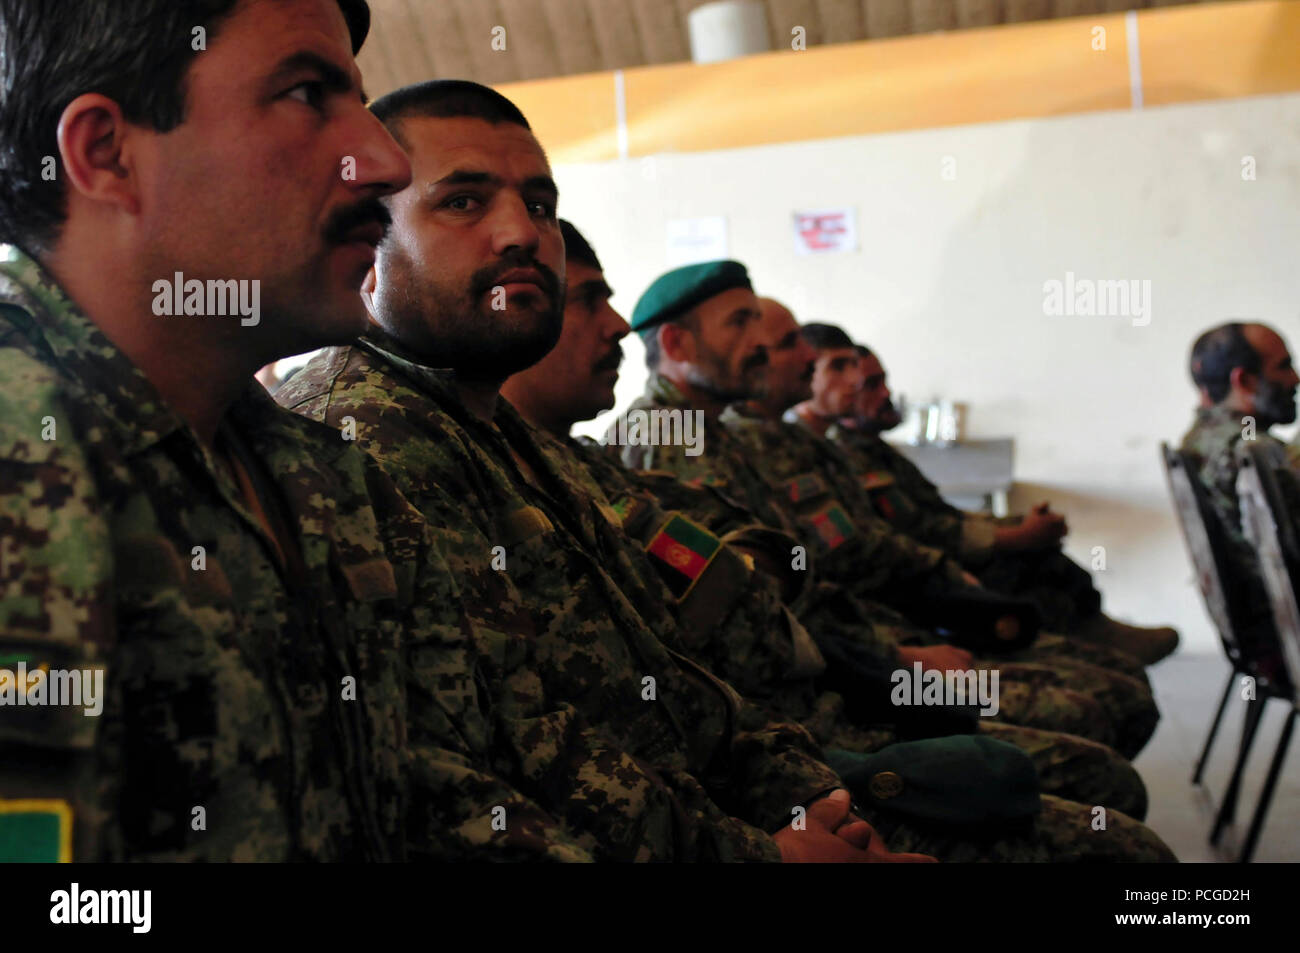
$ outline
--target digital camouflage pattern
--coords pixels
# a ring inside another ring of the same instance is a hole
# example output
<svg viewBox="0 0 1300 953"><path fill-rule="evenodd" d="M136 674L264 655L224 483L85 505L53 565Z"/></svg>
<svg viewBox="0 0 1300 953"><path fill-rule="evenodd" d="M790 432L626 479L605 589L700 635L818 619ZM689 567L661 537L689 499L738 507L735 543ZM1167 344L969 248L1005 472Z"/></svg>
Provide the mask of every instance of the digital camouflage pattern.
<svg viewBox="0 0 1300 953"><path fill-rule="evenodd" d="M547 705L541 698L570 698L636 759L608 754L584 768L564 728L540 726L515 740L507 760L527 760L575 828L592 827L607 846L595 854L625 859L771 857L759 831L723 814L718 805L736 805L769 831L788 819L789 806L839 781L825 767L793 762L794 754L810 749L801 728L773 725L751 705L731 699L741 714L728 777L717 771L715 748L727 740L707 698L730 690L679 651L670 651L644 632L644 620L653 619L656 632L672 634L674 600L636 545L616 530L619 516L586 471L502 403L490 427L463 410L441 375L369 346L335 350L317 358L276 396L285 402L339 424L352 417L359 440L386 459L412 499L420 499L439 523L463 534L464 546L452 549L468 591L483 583L484 614L494 613L502 632L529 616L533 628L510 649L488 652L501 666L493 696L523 717ZM1121 859L1153 851L1158 838L1136 825L1127 837L1094 844ZM664 794L678 809L676 847L654 811ZM664 737L654 712L671 700L676 708L676 746ZM644 701L641 676L656 671L658 702ZM698 774L707 793L684 771L713 760L715 769ZM961 855L965 841L932 840L937 848ZM503 546L504 569L490 569L492 545ZM1043 856L1036 842L1021 846L1026 858ZM554 765L556 759L580 775L575 782Z"/></svg>
<svg viewBox="0 0 1300 953"><path fill-rule="evenodd" d="M774 722L684 653L667 599L641 591L649 579L635 564L645 556L621 531L620 519L594 483L557 468L538 443L537 434L503 400L490 426L462 407L442 373L415 365L368 341L359 347L331 349L317 356L276 394L283 405L341 428L354 421L357 441L382 463L412 502L456 539L447 556L486 638L481 647L490 671L489 699L518 729L498 740L495 765L572 828L598 858L624 860L777 860L780 852L768 834L790 823L793 808L841 784L803 727Z"/></svg>
<svg viewBox="0 0 1300 953"><path fill-rule="evenodd" d="M895 644L934 644L940 641L879 602L905 607L924 594L927 586L963 586L958 565L938 551L921 545L896 532L875 515L839 450L802 428L759 418L734 405L715 418L705 415L702 453L688 457L680 446L610 445L607 449L630 468L675 472L685 481L712 486L734 496L757 515L799 535L814 558L809 560L810 575L819 583L809 589L818 599L829 597L821 581L837 583L869 618L873 644L897 660L896 648L887 647L892 631ZM1001 721L1076 734L1116 747L1128 757L1138 753L1152 734L1159 716L1147 686L1138 680L1091 664L1095 648L1048 640L1052 647L1075 657L1049 656L1047 648L1031 647L1019 659L1007 658L976 663L1000 669ZM689 409L681 392L662 376L652 374L645 393L628 410ZM805 603L793 607L809 628L837 614ZM818 517L835 512L835 530L825 529L831 521ZM843 593L832 601L844 603Z"/></svg>
<svg viewBox="0 0 1300 953"><path fill-rule="evenodd" d="M1281 650L1255 548L1245 536L1236 486L1238 471L1235 450L1246 431L1247 422L1241 413L1220 404L1207 408L1198 408L1193 425L1185 435L1180 448L1189 458L1189 473L1202 487L1226 545L1223 555L1228 575L1223 582L1233 615L1234 629L1246 655L1260 667L1260 672L1271 679L1286 681ZM1286 445L1266 432L1254 432L1254 439L1273 447L1280 457L1286 455Z"/></svg>
<svg viewBox="0 0 1300 953"><path fill-rule="evenodd" d="M1101 598L1088 572L1068 558L1059 548L1023 553L995 553L993 546L996 527L1018 523L1019 517L996 519L952 507L912 461L876 434L832 424L825 436L840 447L879 515L901 531L958 559L990 589L1031 599L1041 611L1046 628L1068 632L1101 610ZM795 414L788 413L785 420L806 428L806 424Z"/></svg>
<svg viewBox="0 0 1300 953"><path fill-rule="evenodd" d="M32 260L11 249L0 271L0 657L65 668L104 667L107 703L97 719L69 709L0 707L0 800L61 800L73 809L74 860L372 860L468 856L585 858L577 843L540 810L481 770L491 728L477 707L473 658L452 577L425 523L370 459L330 430L282 411L252 381L221 427L254 479L297 540L297 553L282 554L235 484L145 378ZM508 834L491 830L489 810L499 803L515 811L516 827ZM345 698L345 679L354 679L355 700Z"/></svg>
<svg viewBox="0 0 1300 953"><path fill-rule="evenodd" d="M800 648L801 638L816 641L780 602L780 591L764 572L732 573L723 570L715 580L708 571L685 598L676 600L687 652L750 699L765 705L779 717L804 724L822 746L869 754L901 739L892 724L852 718L840 693L818 689L816 678L826 663L818 652L810 664L808 648ZM1095 805L1105 805L1139 819L1145 816L1148 801L1144 785L1131 764L1105 745L1078 736L1002 723L988 718L978 718L977 732L1017 746L1033 760L1043 792ZM700 488L621 467L595 445L571 439L561 444L544 435L559 465L584 466L623 517L625 531L645 545L670 516L659 503L666 497L705 524L720 513L710 488ZM815 634L828 625L849 636L872 623L863 617L855 626L851 607L841 604L840 610L808 624ZM707 615L693 608L698 601L708 607ZM735 514L729 507L721 507L723 516ZM1024 692L1020 686L1009 686L1007 692Z"/></svg>

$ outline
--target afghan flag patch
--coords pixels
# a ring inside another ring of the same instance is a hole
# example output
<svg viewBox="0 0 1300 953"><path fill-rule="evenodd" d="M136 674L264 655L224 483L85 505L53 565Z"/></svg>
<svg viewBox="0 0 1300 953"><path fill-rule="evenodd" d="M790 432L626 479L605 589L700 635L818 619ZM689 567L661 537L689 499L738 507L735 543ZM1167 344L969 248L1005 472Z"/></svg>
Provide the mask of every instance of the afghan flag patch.
<svg viewBox="0 0 1300 953"><path fill-rule="evenodd" d="M707 530L679 514L674 514L654 536L646 547L646 551L654 560L654 564L675 597L679 600L685 597L721 547L721 541Z"/></svg>
<svg viewBox="0 0 1300 953"><path fill-rule="evenodd" d="M60 800L0 800L0 863L68 863L72 861L72 810L67 802Z"/></svg>
<svg viewBox="0 0 1300 953"><path fill-rule="evenodd" d="M811 521L823 542L831 551L856 534L856 529L851 519L837 502L833 501L811 516Z"/></svg>
<svg viewBox="0 0 1300 953"><path fill-rule="evenodd" d="M826 492L826 486L818 474L812 473L805 473L790 480L787 485L787 491L791 502L797 503L814 498Z"/></svg>

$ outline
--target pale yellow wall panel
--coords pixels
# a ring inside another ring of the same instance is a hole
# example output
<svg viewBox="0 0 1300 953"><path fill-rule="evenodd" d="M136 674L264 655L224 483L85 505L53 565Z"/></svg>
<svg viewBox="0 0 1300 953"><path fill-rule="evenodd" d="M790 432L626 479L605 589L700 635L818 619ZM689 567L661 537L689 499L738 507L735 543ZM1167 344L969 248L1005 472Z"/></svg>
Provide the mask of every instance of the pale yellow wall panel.
<svg viewBox="0 0 1300 953"><path fill-rule="evenodd" d="M596 162L616 159L618 155L614 74L607 72L499 85L495 87L518 106L527 118L552 163Z"/></svg>
<svg viewBox="0 0 1300 953"><path fill-rule="evenodd" d="M1300 89L1300 4L1292 0L1258 0L1227 4L1202 4L1140 12L1138 18L1145 103L1149 105L1277 93Z"/></svg>
<svg viewBox="0 0 1300 953"><path fill-rule="evenodd" d="M779 52L707 66L684 64L629 70L626 75L630 155L721 149L780 142L1128 107L1130 100L1123 16L1109 16L816 48L803 52ZM1107 28L1107 50L1093 51L1090 31L1095 24Z"/></svg>

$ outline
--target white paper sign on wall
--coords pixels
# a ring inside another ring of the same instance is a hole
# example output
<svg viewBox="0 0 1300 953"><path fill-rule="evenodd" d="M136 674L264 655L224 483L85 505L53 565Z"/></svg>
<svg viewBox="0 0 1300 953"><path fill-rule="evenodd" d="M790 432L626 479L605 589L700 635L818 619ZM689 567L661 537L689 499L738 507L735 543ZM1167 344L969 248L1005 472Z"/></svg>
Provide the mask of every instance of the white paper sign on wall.
<svg viewBox="0 0 1300 953"><path fill-rule="evenodd" d="M855 251L856 247L856 216L853 207L821 210L797 211L793 215L795 247L798 254L814 254Z"/></svg>
<svg viewBox="0 0 1300 953"><path fill-rule="evenodd" d="M712 216L686 219L668 220L666 231L666 265L669 269L691 264L727 258L728 254L726 216Z"/></svg>

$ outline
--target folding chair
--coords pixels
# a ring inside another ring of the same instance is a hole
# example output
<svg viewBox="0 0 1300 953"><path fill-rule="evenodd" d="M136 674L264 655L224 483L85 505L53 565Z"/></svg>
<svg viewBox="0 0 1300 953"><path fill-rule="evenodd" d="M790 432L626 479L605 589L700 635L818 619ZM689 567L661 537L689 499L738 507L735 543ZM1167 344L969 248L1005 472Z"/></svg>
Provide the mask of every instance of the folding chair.
<svg viewBox="0 0 1300 953"><path fill-rule="evenodd" d="M1300 577L1300 536L1295 519L1300 515L1284 491L1283 481L1292 477L1280 471L1286 464L1273 453L1274 447L1243 441L1236 450L1238 468L1237 491L1241 507L1243 531L1257 550L1261 571L1282 650L1282 660L1288 684L1271 686L1268 695L1261 693L1255 721L1256 727L1268 696L1289 702L1289 709L1242 849L1241 862L1250 862L1287 754L1300 702L1300 607L1297 603L1295 580ZM1244 751L1232 782L1240 787L1240 771L1246 756Z"/></svg>
<svg viewBox="0 0 1300 953"><path fill-rule="evenodd" d="M1180 526L1197 578L1198 586L1208 614L1218 633L1226 656L1232 668L1193 774L1192 784L1200 784L1208 758L1234 685L1241 674L1256 676L1245 660L1233 623L1233 616L1224 583L1227 578L1227 568L1221 555L1224 551L1221 531L1204 497L1202 489L1189 470L1183 453L1161 443L1162 458ZM1217 840L1217 833L1211 839Z"/></svg>

